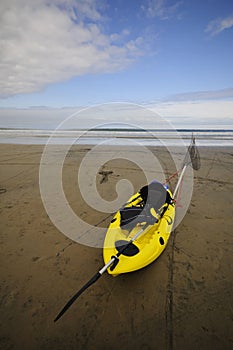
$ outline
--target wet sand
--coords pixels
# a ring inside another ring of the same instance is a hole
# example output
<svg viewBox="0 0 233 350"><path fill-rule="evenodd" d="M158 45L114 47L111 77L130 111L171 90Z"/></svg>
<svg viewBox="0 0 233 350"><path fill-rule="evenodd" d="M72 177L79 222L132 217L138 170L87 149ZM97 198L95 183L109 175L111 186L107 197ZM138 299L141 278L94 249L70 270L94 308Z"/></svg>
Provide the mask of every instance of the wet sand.
<svg viewBox="0 0 233 350"><path fill-rule="evenodd" d="M42 203L39 186L39 167L43 146L0 145L0 200L1 220L0 224L1 270L0 294L0 348L5 350L18 349L125 349L233 349L233 311L232 236L233 148L200 148L202 167L195 174L193 196L188 212L183 220L173 233L165 251L156 262L139 271L114 278L106 274L80 298L56 324L52 321L69 298L103 265L101 249L86 246L73 242L59 231L50 220ZM78 190L74 190L77 186L77 167L90 147L81 145L68 153L63 178L65 192L75 212L92 225L106 227L112 217L88 207L83 201ZM131 163L127 165L124 160L118 160L100 169L97 179L97 186L100 192L107 200L111 200L112 189L120 178L129 178L136 190L146 182L142 171ZM172 167L166 157L162 157L168 175L172 175Z"/></svg>

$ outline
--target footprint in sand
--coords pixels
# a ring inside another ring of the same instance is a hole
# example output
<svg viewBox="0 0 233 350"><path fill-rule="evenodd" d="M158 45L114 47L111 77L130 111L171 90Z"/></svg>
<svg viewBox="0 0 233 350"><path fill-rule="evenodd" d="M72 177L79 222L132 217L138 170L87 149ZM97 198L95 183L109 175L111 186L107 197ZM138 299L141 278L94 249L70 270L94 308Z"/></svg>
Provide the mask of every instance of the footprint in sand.
<svg viewBox="0 0 233 350"><path fill-rule="evenodd" d="M32 261L35 262L41 258L39 257L35 256L37 257L32 257Z"/></svg>
<svg viewBox="0 0 233 350"><path fill-rule="evenodd" d="M113 174L113 171L100 171L98 174L102 175L102 179L100 180L100 184L101 184L108 181L108 176L111 174Z"/></svg>

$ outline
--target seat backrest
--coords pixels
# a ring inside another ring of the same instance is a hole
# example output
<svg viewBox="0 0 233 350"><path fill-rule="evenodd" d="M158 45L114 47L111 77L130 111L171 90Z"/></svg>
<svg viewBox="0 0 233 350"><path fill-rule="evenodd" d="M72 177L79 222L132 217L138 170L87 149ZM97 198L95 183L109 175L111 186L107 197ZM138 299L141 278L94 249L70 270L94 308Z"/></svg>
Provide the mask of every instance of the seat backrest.
<svg viewBox="0 0 233 350"><path fill-rule="evenodd" d="M170 198L170 196L168 192L164 186L161 183L157 182L152 182L152 183L148 185L143 187L139 192L143 200L144 204L148 204L156 210L156 211L160 209L164 204L169 202Z"/></svg>

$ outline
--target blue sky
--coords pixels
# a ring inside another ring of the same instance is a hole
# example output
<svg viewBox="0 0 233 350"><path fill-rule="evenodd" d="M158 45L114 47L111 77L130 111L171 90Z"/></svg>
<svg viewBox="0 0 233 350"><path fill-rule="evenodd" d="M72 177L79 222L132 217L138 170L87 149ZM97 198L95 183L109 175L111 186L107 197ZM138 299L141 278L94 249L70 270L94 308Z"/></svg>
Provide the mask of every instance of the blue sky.
<svg viewBox="0 0 233 350"><path fill-rule="evenodd" d="M161 0L117 0L113 1L99 0L33 0L2 0L0 6L0 39L3 47L1 51L0 116L2 121L4 109L29 109L36 106L58 108L84 106L115 101L131 102L149 106L165 116L219 119L224 118L226 125L231 126L233 117L233 2L228 0L185 0L181 1Z"/></svg>

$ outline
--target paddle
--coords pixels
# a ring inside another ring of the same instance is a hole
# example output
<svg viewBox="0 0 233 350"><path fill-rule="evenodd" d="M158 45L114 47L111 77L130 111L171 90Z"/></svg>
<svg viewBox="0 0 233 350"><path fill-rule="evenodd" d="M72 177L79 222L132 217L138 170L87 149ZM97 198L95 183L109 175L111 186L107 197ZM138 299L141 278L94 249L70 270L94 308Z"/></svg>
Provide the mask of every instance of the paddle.
<svg viewBox="0 0 233 350"><path fill-rule="evenodd" d="M128 241L128 243L122 246L119 250L117 254L111 258L109 262L100 269L83 287L75 294L73 296L66 304L54 320L55 323L69 308L84 291L97 281L110 266L115 267L119 261L119 256L124 253L124 252L130 245L134 241L144 232L145 228L149 226L147 223Z"/></svg>

